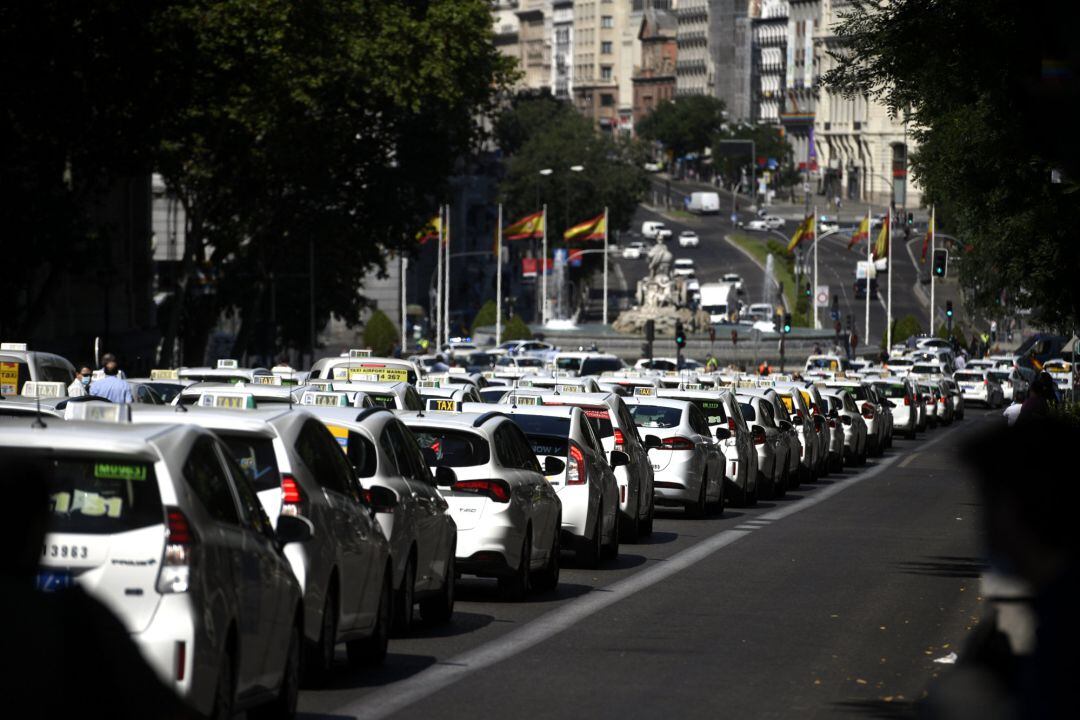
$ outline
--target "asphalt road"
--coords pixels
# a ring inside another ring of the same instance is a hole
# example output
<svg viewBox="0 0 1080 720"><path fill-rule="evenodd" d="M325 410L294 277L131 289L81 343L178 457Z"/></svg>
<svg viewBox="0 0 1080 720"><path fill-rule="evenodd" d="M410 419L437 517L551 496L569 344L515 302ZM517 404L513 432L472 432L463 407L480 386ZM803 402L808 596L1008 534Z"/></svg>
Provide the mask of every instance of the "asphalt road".
<svg viewBox="0 0 1080 720"><path fill-rule="evenodd" d="M908 717L943 666L933 660L958 650L984 610L976 588L982 565L978 535L978 505L971 478L954 460L955 443L997 415L970 409L966 420L909 441L901 440L883 457L751 509L728 509L721 515L693 521L672 510L659 517L649 543L622 546L618 561L596 570L565 568L557 591L516 605L497 601L494 582L464 578L454 619L446 628L418 627L410 638L393 639L384 667L353 673L339 652L339 669L328 689L301 693L301 718L609 717L613 718L818 717Z"/></svg>

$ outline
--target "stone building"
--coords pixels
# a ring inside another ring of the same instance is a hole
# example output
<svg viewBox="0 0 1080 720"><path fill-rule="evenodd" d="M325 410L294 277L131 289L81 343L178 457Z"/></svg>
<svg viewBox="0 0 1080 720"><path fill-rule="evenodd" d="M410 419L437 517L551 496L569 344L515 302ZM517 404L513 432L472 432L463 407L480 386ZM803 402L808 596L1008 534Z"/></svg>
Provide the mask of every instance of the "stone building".
<svg viewBox="0 0 1080 720"><path fill-rule="evenodd" d="M633 88L633 116L635 124L660 103L674 98L676 87L677 37L677 18L672 12L662 9L649 8L643 12L637 35L641 50L641 63L635 70L632 80Z"/></svg>

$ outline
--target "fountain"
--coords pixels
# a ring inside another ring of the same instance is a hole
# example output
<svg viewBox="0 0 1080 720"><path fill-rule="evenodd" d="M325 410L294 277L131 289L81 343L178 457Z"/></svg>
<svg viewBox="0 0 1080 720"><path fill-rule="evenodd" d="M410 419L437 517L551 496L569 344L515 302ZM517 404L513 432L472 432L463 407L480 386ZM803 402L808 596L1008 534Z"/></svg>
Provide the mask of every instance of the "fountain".
<svg viewBox="0 0 1080 720"><path fill-rule="evenodd" d="M779 285L776 279L774 267L774 257L771 253L766 256L763 283L763 295L760 301L764 304L773 305L779 293Z"/></svg>
<svg viewBox="0 0 1080 720"><path fill-rule="evenodd" d="M675 323L678 320L698 328L708 325L708 315L700 310L694 312L687 307L690 299L688 289L683 277L672 277L671 270L674 257L662 239L658 237L656 243L648 254L649 275L637 283L636 304L633 308L622 312L612 325L617 332L637 334L641 332L646 321L653 320L657 334L673 334Z"/></svg>

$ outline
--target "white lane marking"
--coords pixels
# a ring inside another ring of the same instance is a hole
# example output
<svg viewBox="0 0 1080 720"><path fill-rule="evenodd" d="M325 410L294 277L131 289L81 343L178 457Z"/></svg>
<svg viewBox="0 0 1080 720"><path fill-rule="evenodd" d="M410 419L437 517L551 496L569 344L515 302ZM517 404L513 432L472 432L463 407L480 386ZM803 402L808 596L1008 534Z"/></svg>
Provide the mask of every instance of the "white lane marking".
<svg viewBox="0 0 1080 720"><path fill-rule="evenodd" d="M610 606L691 567L721 549L751 534L749 530L729 529L717 534L673 555L665 561L606 587L596 588L587 594L541 616L518 629L455 657L441 661L412 677L383 687L334 710L329 714L354 717L360 720L381 720L451 685L473 673L508 659L568 629L577 623ZM809 508L853 485L875 476L902 457L897 455L879 463L868 471L836 483L811 496L782 509L759 516L761 520L776 520ZM920 446L920 451L939 442L961 426L954 427Z"/></svg>
<svg viewBox="0 0 1080 720"><path fill-rule="evenodd" d="M919 452L914 452L905 457L903 461L898 464L898 467L905 467L921 453Z"/></svg>

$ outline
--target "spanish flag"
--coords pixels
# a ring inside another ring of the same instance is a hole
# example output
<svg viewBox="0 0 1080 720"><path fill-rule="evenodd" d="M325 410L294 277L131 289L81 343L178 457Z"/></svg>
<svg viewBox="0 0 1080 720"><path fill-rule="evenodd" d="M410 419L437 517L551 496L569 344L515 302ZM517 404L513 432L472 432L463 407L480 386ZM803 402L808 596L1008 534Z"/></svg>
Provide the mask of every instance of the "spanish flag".
<svg viewBox="0 0 1080 720"><path fill-rule="evenodd" d="M888 253L889 239L889 231L891 223L891 211L886 216L878 235L872 254L873 260L879 260L886 257Z"/></svg>
<svg viewBox="0 0 1080 720"><path fill-rule="evenodd" d="M439 238L441 230L441 214L432 218L416 235L416 239L419 244L424 244L430 240Z"/></svg>
<svg viewBox="0 0 1080 720"><path fill-rule="evenodd" d="M606 231L605 213L596 217L578 224L570 228L564 232L564 240L601 240L605 237Z"/></svg>
<svg viewBox="0 0 1080 720"><path fill-rule="evenodd" d="M526 216L514 223L504 229L504 240L517 240L543 237L544 231L544 213L541 211Z"/></svg>
<svg viewBox="0 0 1080 720"><path fill-rule="evenodd" d="M815 231L814 215L810 215L798 226L787 247L787 253L791 254L800 243L807 241L813 242Z"/></svg>
<svg viewBox="0 0 1080 720"><path fill-rule="evenodd" d="M928 249L935 231L935 217L934 208L932 207L928 228L924 237L921 254L921 262L925 264Z"/></svg>
<svg viewBox="0 0 1080 720"><path fill-rule="evenodd" d="M870 223L869 216L862 218L856 230L852 235L847 249L849 250L862 240L869 238L869 227Z"/></svg>

